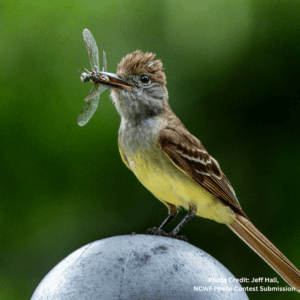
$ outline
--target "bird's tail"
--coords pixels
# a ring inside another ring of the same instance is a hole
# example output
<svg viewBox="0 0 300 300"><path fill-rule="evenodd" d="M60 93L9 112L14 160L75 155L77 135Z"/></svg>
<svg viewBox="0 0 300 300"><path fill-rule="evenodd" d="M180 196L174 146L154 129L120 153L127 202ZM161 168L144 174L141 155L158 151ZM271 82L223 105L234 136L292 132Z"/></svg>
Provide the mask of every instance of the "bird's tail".
<svg viewBox="0 0 300 300"><path fill-rule="evenodd" d="M242 216L238 215L233 223L227 225L234 232L249 246L269 264L282 278L299 292L300 292L300 273L292 263L270 242L249 220Z"/></svg>

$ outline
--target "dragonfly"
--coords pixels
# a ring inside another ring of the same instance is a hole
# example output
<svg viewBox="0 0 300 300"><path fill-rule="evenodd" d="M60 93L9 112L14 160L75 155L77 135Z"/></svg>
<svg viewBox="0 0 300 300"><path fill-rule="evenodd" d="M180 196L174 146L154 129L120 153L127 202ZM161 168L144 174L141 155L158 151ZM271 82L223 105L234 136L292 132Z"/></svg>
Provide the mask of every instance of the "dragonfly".
<svg viewBox="0 0 300 300"><path fill-rule="evenodd" d="M88 29L84 29L82 34L89 56L91 67L91 71L83 68L84 71L81 75L81 82L87 82L92 81L94 84L90 92L84 99L86 102L78 116L77 122L79 126L84 126L91 119L97 108L99 101L101 93L108 88L114 88L129 89L135 87L132 83L126 81L115 74L107 72L107 64L105 51L103 51L103 71L99 71L99 59L98 48L94 38L90 31Z"/></svg>
<svg viewBox="0 0 300 300"><path fill-rule="evenodd" d="M81 82L87 82L92 81L94 84L90 92L84 99L86 102L83 107L78 117L77 122L79 126L83 126L91 119L97 108L99 101L101 93L109 87L102 84L109 82L108 77L100 72L99 67L99 59L98 48L95 40L92 34L88 29L84 29L82 33L84 42L89 55L89 58L91 66L91 71L84 69L82 70L86 71L81 74ZM107 72L107 64L105 51L103 51L103 72Z"/></svg>

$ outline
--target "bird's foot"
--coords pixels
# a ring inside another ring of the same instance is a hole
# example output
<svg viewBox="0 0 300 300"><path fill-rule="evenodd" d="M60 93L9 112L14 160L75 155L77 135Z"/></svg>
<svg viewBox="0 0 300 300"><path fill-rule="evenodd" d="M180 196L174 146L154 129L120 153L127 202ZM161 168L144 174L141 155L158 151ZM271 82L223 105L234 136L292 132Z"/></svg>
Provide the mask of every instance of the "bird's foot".
<svg viewBox="0 0 300 300"><path fill-rule="evenodd" d="M168 234L169 237L174 238L180 240L182 240L188 242L188 238L186 236L182 235L178 236L180 235L174 234L171 232Z"/></svg>
<svg viewBox="0 0 300 300"><path fill-rule="evenodd" d="M146 232L146 234L154 235L163 236L169 236L167 235L169 234L164 231L155 227L153 227L149 228Z"/></svg>
<svg viewBox="0 0 300 300"><path fill-rule="evenodd" d="M167 233L164 231L155 227L150 227L146 232L146 234L161 236L163 236L177 239L182 240L187 242L188 241L187 237L183 236L179 236L175 234L171 233L173 232Z"/></svg>

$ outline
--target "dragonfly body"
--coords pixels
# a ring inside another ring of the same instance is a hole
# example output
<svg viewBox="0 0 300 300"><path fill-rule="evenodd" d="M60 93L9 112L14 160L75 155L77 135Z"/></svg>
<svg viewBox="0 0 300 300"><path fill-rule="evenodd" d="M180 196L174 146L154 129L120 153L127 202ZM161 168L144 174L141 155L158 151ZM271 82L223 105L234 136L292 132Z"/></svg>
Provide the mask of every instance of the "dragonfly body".
<svg viewBox="0 0 300 300"><path fill-rule="evenodd" d="M85 72L81 74L81 81L83 82L87 82L91 81L95 83L96 84L104 84L109 81L108 77L100 72L87 71L89 70L85 69L83 69L87 72L85 74Z"/></svg>

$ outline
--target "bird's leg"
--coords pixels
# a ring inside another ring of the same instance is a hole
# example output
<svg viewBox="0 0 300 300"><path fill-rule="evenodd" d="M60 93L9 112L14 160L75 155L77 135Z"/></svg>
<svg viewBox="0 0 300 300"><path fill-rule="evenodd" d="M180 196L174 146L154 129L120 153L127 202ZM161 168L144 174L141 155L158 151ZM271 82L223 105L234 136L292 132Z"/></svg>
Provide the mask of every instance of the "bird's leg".
<svg viewBox="0 0 300 300"><path fill-rule="evenodd" d="M195 216L197 211L196 207L192 206L189 207L189 211L188 213L184 218L170 234L170 236L172 236L177 237L177 233L181 230L184 225Z"/></svg>
<svg viewBox="0 0 300 300"><path fill-rule="evenodd" d="M177 216L178 212L177 207L175 205L168 203L167 206L168 204L169 213L168 211L168 216L159 227L158 230L162 230Z"/></svg>
<svg viewBox="0 0 300 300"><path fill-rule="evenodd" d="M156 235L165 235L163 236L169 235L162 230L177 216L178 212L177 207L174 205L167 202L163 202L167 205L168 209L168 216L159 227L160 228L153 227L149 228L146 233Z"/></svg>
<svg viewBox="0 0 300 300"><path fill-rule="evenodd" d="M169 213L168 217L166 219L161 225L158 229L155 227L148 229L147 233L151 234L156 235L164 236L174 238L181 240L187 241L187 238L184 236L178 236L177 233L181 230L184 225L196 215L197 209L194 205L190 205L188 214L184 217L184 218L175 228L172 232L168 233L164 232L162 229L166 227L170 222L170 221L174 219L177 214L177 209L175 205L175 215L173 210L173 216L171 215L172 213L170 206L173 205L168 203Z"/></svg>

